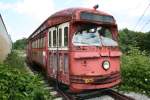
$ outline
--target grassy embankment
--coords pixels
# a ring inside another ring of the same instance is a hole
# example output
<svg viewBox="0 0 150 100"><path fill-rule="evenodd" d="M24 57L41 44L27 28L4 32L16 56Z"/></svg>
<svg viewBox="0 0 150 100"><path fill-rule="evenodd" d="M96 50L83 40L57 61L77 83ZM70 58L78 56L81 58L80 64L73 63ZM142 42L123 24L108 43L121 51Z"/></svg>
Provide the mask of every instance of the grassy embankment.
<svg viewBox="0 0 150 100"><path fill-rule="evenodd" d="M46 89L46 86L42 80L43 79L39 76L41 75L33 75L29 73L25 67L25 62L23 57L17 55L16 51L12 51L12 53L8 56L7 60L5 60L3 64L0 64L0 100L50 100L53 98L50 95L49 90Z"/></svg>

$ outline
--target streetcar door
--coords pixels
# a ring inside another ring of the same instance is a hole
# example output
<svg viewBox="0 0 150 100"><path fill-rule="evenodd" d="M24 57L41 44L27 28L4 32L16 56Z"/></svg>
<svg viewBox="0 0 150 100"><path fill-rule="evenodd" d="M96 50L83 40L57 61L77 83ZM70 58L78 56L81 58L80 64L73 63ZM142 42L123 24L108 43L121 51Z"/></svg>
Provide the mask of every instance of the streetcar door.
<svg viewBox="0 0 150 100"><path fill-rule="evenodd" d="M69 33L69 23L67 23L69 22L58 25L58 29L57 27L58 33L58 37L57 41L58 39L57 43L58 42L59 53L58 57L59 55L58 59L59 58L58 60L59 64L59 71L64 78L63 80L62 78L63 83L66 83L66 85L69 81L69 58L68 47ZM65 79L67 80L64 80Z"/></svg>
<svg viewBox="0 0 150 100"><path fill-rule="evenodd" d="M47 68L48 71L48 75L49 73L50 77L52 77L56 78L57 70L58 61L57 60L57 28L56 27L52 27L49 29L48 38L48 51L49 49L48 56L48 61L49 59L48 64L48 70Z"/></svg>
<svg viewBox="0 0 150 100"><path fill-rule="evenodd" d="M58 42L59 50L60 54L59 52L60 56L62 56L62 59L59 60L62 60L63 63L61 67L60 65L60 70L64 71L62 72L64 73L68 73L69 69L68 71L68 39L69 41L68 37L69 33L68 35L69 29L69 23L62 23L64 24L60 24L58 27Z"/></svg>
<svg viewBox="0 0 150 100"><path fill-rule="evenodd" d="M57 75L59 75L60 80L64 83L69 83L69 60L68 47L68 43L69 37L68 39L69 35L68 37L69 29L69 23L64 23L57 26L49 28L48 39L49 52L48 55L49 55L48 58L49 59L48 64L48 69L47 69L50 76L56 78Z"/></svg>

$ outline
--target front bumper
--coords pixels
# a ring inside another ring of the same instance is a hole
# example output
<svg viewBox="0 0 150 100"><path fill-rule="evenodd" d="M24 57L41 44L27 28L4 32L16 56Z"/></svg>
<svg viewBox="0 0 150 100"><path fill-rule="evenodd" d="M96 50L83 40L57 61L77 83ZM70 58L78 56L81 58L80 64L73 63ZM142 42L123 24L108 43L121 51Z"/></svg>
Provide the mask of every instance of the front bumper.
<svg viewBox="0 0 150 100"><path fill-rule="evenodd" d="M112 73L107 75L93 76L75 76L75 75L70 77L71 85L72 88L77 89L93 89L108 88L113 87L121 82L121 76L119 72L114 72Z"/></svg>

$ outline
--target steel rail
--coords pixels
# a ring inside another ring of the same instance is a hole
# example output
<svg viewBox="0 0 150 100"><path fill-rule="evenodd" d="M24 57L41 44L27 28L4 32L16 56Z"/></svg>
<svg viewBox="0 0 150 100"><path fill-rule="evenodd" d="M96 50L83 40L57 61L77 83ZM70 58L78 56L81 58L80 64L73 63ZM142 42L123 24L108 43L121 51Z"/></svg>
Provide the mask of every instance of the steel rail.
<svg viewBox="0 0 150 100"><path fill-rule="evenodd" d="M127 96L118 92L111 89L106 90L108 91L104 91L104 93L112 97L116 100L136 100L134 98Z"/></svg>
<svg viewBox="0 0 150 100"><path fill-rule="evenodd" d="M57 91L61 96L63 99L64 100L76 100L74 97L66 92L62 91L64 90L58 89L57 90Z"/></svg>

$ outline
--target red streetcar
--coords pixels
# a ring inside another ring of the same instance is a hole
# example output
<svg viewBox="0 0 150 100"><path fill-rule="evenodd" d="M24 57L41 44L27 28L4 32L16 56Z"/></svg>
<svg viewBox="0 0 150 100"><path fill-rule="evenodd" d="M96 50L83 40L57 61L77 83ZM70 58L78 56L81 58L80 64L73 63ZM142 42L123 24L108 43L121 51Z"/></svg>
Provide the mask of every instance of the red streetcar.
<svg viewBox="0 0 150 100"><path fill-rule="evenodd" d="M71 8L61 11L57 12L51 16L40 25L31 35L28 39L27 52L27 58L30 63L35 63L41 65L41 66L50 78L54 79L63 84L67 85L71 91L79 91L91 89L96 89L109 88L113 87L117 85L121 82L120 67L120 60L121 52L119 48L117 40L118 36L117 24L113 16L101 11L95 9L79 8Z"/></svg>

